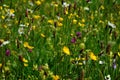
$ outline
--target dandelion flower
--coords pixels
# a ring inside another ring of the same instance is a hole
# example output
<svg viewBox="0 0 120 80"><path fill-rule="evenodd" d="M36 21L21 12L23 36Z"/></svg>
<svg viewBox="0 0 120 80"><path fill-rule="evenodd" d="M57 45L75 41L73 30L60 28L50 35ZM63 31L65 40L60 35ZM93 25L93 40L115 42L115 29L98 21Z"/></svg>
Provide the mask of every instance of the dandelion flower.
<svg viewBox="0 0 120 80"><path fill-rule="evenodd" d="M68 47L64 46L63 48L63 52L67 55L70 55L70 51Z"/></svg>

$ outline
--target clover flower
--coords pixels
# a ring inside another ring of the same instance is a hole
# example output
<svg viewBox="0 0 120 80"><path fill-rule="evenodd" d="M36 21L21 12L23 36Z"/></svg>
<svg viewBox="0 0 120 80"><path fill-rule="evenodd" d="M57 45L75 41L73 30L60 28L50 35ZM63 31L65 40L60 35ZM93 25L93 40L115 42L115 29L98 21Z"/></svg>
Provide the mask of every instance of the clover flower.
<svg viewBox="0 0 120 80"><path fill-rule="evenodd" d="M8 48L6 51L6 56L10 56L10 50Z"/></svg>
<svg viewBox="0 0 120 80"><path fill-rule="evenodd" d="M76 38L74 36L71 40L71 43L75 43L76 42Z"/></svg>

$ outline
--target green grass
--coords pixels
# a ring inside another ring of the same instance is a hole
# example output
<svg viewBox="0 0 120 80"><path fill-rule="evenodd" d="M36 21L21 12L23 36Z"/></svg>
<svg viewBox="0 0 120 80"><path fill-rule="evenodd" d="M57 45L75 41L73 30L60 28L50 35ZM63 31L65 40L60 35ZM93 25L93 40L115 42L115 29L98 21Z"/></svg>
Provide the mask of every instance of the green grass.
<svg viewBox="0 0 120 80"><path fill-rule="evenodd" d="M38 3L41 2L41 5L37 4L37 1L27 0L3 0L0 4L0 62L0 80L4 79L9 80L97 80L105 80L106 76L110 75L111 80L119 80L120 76L120 62L119 64L120 58L120 29L119 25L120 17L120 0L91 0L92 3L88 3L84 0L68 0L64 1L71 6L63 7L62 0L38 0ZM112 28L112 26L108 25L108 22L115 24L116 28ZM21 27L23 34L20 34L18 31ZM79 38L76 34L77 31L81 33ZM10 43L4 45L5 41L10 41ZM72 44L71 40L75 37L75 41ZM68 47L68 50L64 51L63 48ZM89 10L84 10L85 7L89 8ZM116 68L113 67L113 64L115 64ZM98 63L102 60L102 64ZM24 45L26 41L28 44ZM91 52L93 54L91 57ZM24 25L26 26L19 26ZM10 50L7 52L5 51ZM60 76L59 77L54 76Z"/></svg>

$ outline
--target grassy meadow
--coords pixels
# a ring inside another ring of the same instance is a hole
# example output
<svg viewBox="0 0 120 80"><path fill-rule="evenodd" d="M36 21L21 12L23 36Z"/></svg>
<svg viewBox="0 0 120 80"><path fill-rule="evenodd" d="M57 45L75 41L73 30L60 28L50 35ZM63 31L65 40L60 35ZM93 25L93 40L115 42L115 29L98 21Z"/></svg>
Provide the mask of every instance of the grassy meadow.
<svg viewBox="0 0 120 80"><path fill-rule="evenodd" d="M0 0L0 80L120 80L120 23L120 0Z"/></svg>

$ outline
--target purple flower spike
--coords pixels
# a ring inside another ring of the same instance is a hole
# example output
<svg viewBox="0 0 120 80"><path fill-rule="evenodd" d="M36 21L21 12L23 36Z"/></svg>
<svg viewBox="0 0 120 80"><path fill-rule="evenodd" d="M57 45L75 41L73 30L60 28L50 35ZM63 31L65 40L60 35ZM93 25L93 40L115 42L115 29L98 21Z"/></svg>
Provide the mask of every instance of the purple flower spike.
<svg viewBox="0 0 120 80"><path fill-rule="evenodd" d="M10 50L8 48L6 51L6 56L10 56Z"/></svg>
<svg viewBox="0 0 120 80"><path fill-rule="evenodd" d="M74 36L71 40L71 43L75 43L76 42L76 38Z"/></svg>
<svg viewBox="0 0 120 80"><path fill-rule="evenodd" d="M81 37L81 33L80 32L76 32L76 35L79 39Z"/></svg>

